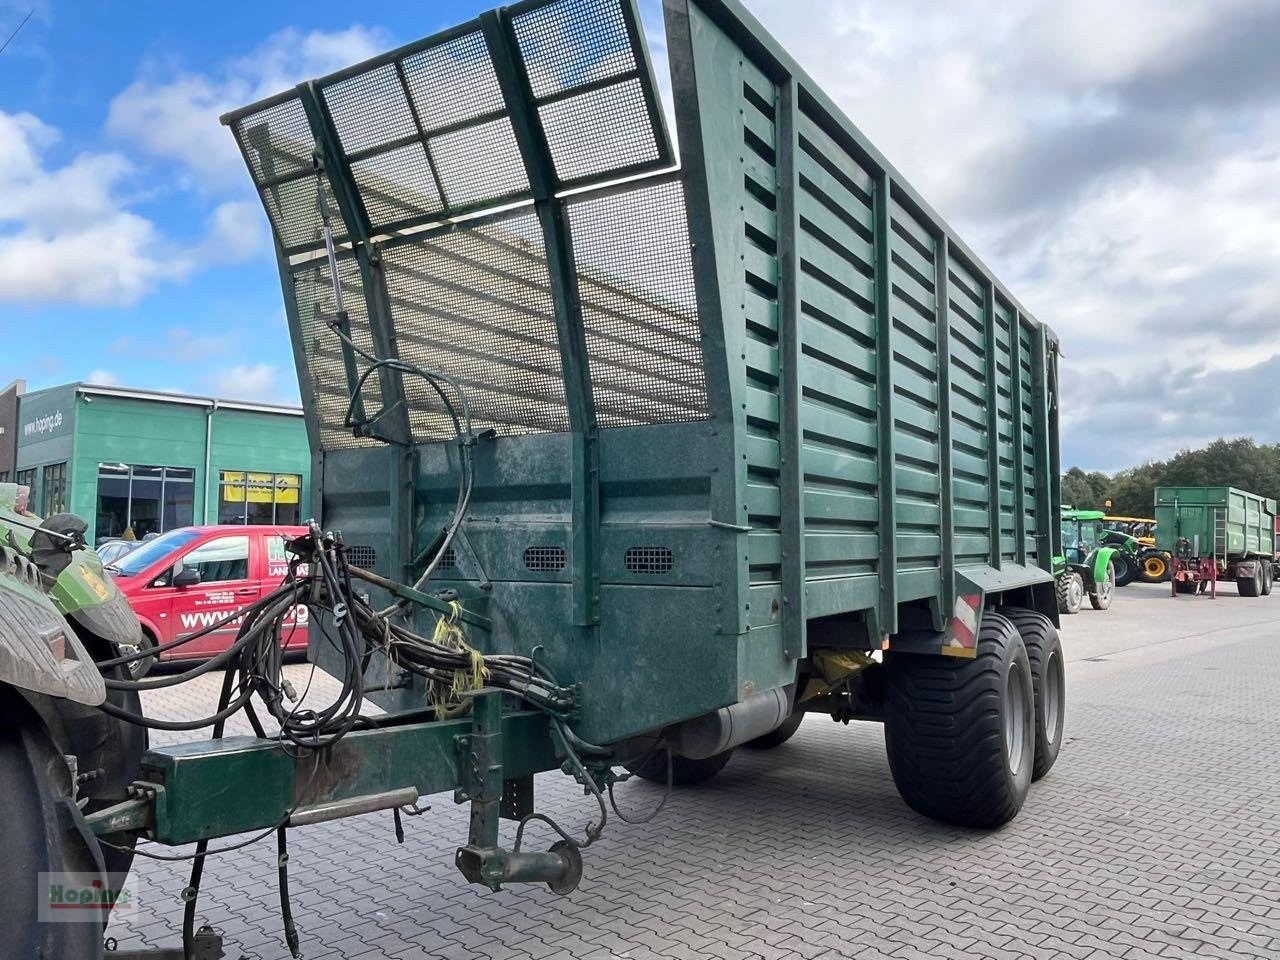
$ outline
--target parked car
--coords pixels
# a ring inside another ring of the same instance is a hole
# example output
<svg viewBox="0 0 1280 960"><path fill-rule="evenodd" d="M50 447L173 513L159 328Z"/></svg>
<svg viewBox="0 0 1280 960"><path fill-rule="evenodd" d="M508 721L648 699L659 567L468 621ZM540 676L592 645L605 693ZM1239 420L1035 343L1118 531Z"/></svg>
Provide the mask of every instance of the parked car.
<svg viewBox="0 0 1280 960"><path fill-rule="evenodd" d="M119 538L111 538L103 541L95 547L95 551L105 567L113 564L126 554L142 544L138 541L132 541Z"/></svg>
<svg viewBox="0 0 1280 960"><path fill-rule="evenodd" d="M143 625L144 643L159 645L191 635L215 623L274 589L289 573L285 542L307 532L304 526L209 526L176 528L136 547L107 567ZM238 621L231 621L221 628L160 655L162 659L204 659L228 648L240 627ZM308 637L306 607L297 607L283 641L286 650L305 649Z"/></svg>

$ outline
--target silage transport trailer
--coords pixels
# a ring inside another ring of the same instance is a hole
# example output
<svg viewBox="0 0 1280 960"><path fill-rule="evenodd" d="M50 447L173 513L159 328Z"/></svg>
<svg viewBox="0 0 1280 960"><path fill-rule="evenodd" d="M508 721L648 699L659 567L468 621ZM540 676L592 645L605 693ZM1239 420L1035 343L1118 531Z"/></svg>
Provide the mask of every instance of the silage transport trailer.
<svg viewBox="0 0 1280 960"><path fill-rule="evenodd" d="M1269 595L1272 589L1275 543L1276 501L1229 486L1194 487L1185 486L1156 487L1154 498L1157 523L1157 547L1170 553L1172 560L1172 589L1174 594L1210 591L1215 597L1217 580L1235 580L1240 596L1253 597Z"/></svg>
<svg viewBox="0 0 1280 960"><path fill-rule="evenodd" d="M714 777L739 746L777 746L807 713L884 722L890 770L906 802L931 818L988 829L1012 819L1060 749L1065 691L1054 592L1058 490L1057 343L746 11L724 0L665 0L678 154L672 144L633 0L538 0L503 9L227 115L271 224L314 457L316 531L296 545L291 601L312 606L312 658L388 714L354 721L338 709L302 722L268 651L275 600L246 616L222 696L232 707L250 682L284 729L150 749L122 800L46 837L51 852L83 842L181 844L276 831L354 814L408 809L418 797L449 790L473 807L470 834L455 856L465 878L494 888L524 880L571 891L606 813L603 797L625 768L670 788ZM585 835L566 822L551 850L533 853L533 773L564 767L601 808ZM186 941L192 946L198 867L187 892ZM519 840L499 837L501 817L521 821Z"/></svg>

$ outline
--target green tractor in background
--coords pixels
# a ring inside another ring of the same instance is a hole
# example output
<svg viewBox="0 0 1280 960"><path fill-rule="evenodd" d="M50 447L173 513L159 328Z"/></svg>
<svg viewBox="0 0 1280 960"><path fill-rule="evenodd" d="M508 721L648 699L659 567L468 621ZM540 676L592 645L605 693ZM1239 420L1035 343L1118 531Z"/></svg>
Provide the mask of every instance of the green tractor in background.
<svg viewBox="0 0 1280 960"><path fill-rule="evenodd" d="M1118 584L1117 561L1125 565L1128 575L1127 583L1137 576L1136 559L1131 559L1116 547L1101 542L1103 511L1079 510L1064 506L1061 511L1061 539L1063 554L1054 558L1058 607L1062 614L1075 614L1081 609L1086 593L1092 607L1097 610L1109 609Z"/></svg>

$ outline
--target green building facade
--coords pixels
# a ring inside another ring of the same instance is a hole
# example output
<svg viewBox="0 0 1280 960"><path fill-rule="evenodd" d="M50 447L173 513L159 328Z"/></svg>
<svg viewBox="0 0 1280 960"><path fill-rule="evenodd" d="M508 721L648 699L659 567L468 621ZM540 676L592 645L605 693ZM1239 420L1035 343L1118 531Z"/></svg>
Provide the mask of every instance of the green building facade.
<svg viewBox="0 0 1280 960"><path fill-rule="evenodd" d="M114 537L136 538L191 524L299 523L309 515L311 457L301 410L296 408L74 383L19 396L16 421L14 481L32 487L31 508L44 516L67 510L88 520L90 543Z"/></svg>

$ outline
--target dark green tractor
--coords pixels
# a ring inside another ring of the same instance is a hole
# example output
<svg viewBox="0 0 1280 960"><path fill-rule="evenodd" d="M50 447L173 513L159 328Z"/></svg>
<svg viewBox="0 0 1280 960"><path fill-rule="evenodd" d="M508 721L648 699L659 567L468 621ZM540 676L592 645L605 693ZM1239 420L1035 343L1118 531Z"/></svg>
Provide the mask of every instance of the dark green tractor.
<svg viewBox="0 0 1280 960"><path fill-rule="evenodd" d="M1101 511L1077 510L1064 507L1061 514L1061 540L1063 553L1054 558L1058 606L1061 613L1074 614L1080 610L1086 594L1094 610L1107 610L1110 606L1118 584L1117 563L1127 559L1117 547L1102 543L1102 519L1104 515ZM1136 576L1136 568L1130 560L1131 580Z"/></svg>

